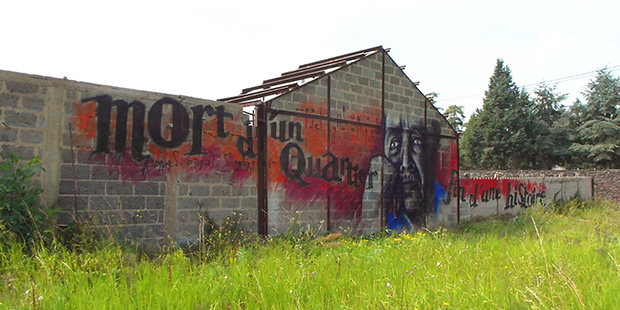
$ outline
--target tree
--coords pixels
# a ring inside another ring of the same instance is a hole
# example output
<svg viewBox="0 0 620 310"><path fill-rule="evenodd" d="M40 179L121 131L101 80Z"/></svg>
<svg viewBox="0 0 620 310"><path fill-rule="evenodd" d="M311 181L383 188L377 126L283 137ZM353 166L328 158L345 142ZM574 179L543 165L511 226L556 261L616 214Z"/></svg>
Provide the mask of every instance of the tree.
<svg viewBox="0 0 620 310"><path fill-rule="evenodd" d="M580 114L576 117L581 117L578 124L574 141L570 148L574 155L579 156L582 166L594 166L611 168L620 166L620 119L618 116L620 101L620 79L612 76L608 70L603 69L598 72L596 77L588 83L587 88L584 95L586 102L585 106L575 108Z"/></svg>
<svg viewBox="0 0 620 310"><path fill-rule="evenodd" d="M536 166L540 168L550 168L556 165L565 163L570 154L568 151L571 143L567 129L560 121L566 112L565 108L561 102L565 100L568 95L556 92L556 86L551 86L541 83L534 92L533 105L533 111L535 118L533 125L536 129L536 142L534 146L536 153Z"/></svg>
<svg viewBox="0 0 620 310"><path fill-rule="evenodd" d="M463 111L464 107L459 105L450 105L443 114L447 120L452 126L459 135L463 133L464 120L465 116Z"/></svg>
<svg viewBox="0 0 620 310"><path fill-rule="evenodd" d="M462 149L464 154L466 165L481 168L528 168L540 165L536 158L536 144L543 146L547 143L536 139L544 128L535 122L535 116L533 112L533 104L525 90L520 90L512 79L510 68L504 64L503 60L498 59L483 101L483 108L477 110L471 118L463 135L463 142Z"/></svg>
<svg viewBox="0 0 620 310"><path fill-rule="evenodd" d="M586 112L585 117L589 120L597 119L602 120L616 119L618 115L618 110L620 103L620 79L613 77L609 71L605 69L603 69L598 72L596 77L588 83L584 96L586 101Z"/></svg>
<svg viewBox="0 0 620 310"><path fill-rule="evenodd" d="M559 93L561 94L556 93L556 85L552 86L549 86L542 82L534 92L535 96L533 100L534 106L534 112L539 120L546 124L550 128L559 120L565 111L565 107L560 103L566 99L567 94Z"/></svg>

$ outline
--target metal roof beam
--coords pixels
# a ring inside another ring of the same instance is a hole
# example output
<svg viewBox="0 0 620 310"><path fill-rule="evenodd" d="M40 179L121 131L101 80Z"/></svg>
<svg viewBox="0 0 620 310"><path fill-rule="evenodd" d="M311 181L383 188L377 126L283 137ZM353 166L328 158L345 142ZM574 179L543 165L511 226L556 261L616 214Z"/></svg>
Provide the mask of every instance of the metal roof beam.
<svg viewBox="0 0 620 310"><path fill-rule="evenodd" d="M326 64L319 66L308 67L308 68L294 70L283 73L282 76L290 76L301 73L305 73L317 70L324 70L342 66L346 65L346 61L338 61L340 62L335 62Z"/></svg>
<svg viewBox="0 0 620 310"><path fill-rule="evenodd" d="M281 92L287 91L299 85L296 83L292 83L283 86L271 89L264 90L259 92L248 94L244 94L232 97L223 98L217 100L220 101L234 103L240 103L245 101L259 98L264 97L271 95L278 94Z"/></svg>
<svg viewBox="0 0 620 310"><path fill-rule="evenodd" d="M299 66L300 69L332 62L348 58L354 59L355 58L360 58L364 56L364 54L373 51L378 51L382 49L382 46L379 46L375 47L350 53L325 59L305 64Z"/></svg>
<svg viewBox="0 0 620 310"><path fill-rule="evenodd" d="M296 76L290 77L286 76L273 79L267 80L261 85L256 86L248 88L242 90L242 94L247 93L254 90L261 89L265 89L274 86L279 85L284 83L293 82L303 79L308 78L320 76L326 74L322 71L317 72L312 72Z"/></svg>

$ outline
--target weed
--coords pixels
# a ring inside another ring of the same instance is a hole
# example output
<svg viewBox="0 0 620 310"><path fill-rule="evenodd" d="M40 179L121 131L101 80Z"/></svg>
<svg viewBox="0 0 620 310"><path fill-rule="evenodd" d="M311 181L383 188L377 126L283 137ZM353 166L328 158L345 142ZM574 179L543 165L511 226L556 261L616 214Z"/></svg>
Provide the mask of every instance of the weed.
<svg viewBox="0 0 620 310"><path fill-rule="evenodd" d="M9 231L19 240L31 246L37 241L48 242L53 239L53 232L56 209L52 208L46 208L41 204L40 197L42 189L34 184L32 179L39 172L43 170L40 161L38 157L33 157L29 162L20 162L16 156L11 155L10 159L3 161L0 165L0 221L3 225L5 230Z"/></svg>
<svg viewBox="0 0 620 310"><path fill-rule="evenodd" d="M36 247L31 255L23 252L23 244L16 241L0 245L0 300L5 308L80 309L88 308L211 309L473 309L613 309L620 303L620 241L620 211L616 203L589 202L583 207L557 213L549 206L534 206L516 217L470 221L456 228L439 228L408 233L386 231L362 238L333 234L311 239L318 233L294 229L288 235L267 239L241 239L233 216L226 222L216 225L205 218L203 223L205 231L200 244L196 244L193 252L184 252L174 247L151 257L140 255L139 249L103 241L91 250L72 251L58 242L50 248Z"/></svg>

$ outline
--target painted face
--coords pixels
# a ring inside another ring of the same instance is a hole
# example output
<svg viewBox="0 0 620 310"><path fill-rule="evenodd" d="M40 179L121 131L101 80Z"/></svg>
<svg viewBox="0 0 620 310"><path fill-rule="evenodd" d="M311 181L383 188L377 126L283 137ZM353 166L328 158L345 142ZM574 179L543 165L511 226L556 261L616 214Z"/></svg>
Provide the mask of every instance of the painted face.
<svg viewBox="0 0 620 310"><path fill-rule="evenodd" d="M411 213L415 211L419 211L423 206L424 197L423 192L424 176L422 170L422 153L424 144L422 135L421 126L417 126L409 119L405 115L399 118L386 120L386 133L384 147L384 152L386 157L395 170L399 177L398 182L395 186L395 193L398 198L399 202L395 204L395 215L399 215L403 213Z"/></svg>

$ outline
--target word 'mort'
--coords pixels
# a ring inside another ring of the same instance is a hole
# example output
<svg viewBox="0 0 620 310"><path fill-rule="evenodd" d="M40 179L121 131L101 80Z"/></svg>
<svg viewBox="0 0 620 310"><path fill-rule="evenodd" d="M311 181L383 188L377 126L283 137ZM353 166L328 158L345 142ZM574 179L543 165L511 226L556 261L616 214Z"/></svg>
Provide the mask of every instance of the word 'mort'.
<svg viewBox="0 0 620 310"><path fill-rule="evenodd" d="M96 114L97 118L97 138L94 152L109 153L109 145L110 125L112 117L112 108L116 106L115 153L125 153L126 145L128 113L130 108L132 109L131 155L137 163L148 159L151 156L142 152L146 140L144 134L146 108L143 102L137 101L129 103L123 100L112 100L111 96L105 95L82 100L85 102L93 101L97 102ZM163 97L154 103L149 110L147 124L148 133L153 142L159 146L166 148L175 148L181 146L189 134L190 116L185 107L177 100L167 97ZM224 138L231 134L225 130L225 118L233 118L232 114L225 111L224 106L213 107L209 105L204 106L198 105L191 108L193 114L192 131L192 144L190 150L186 155L193 155L202 154L202 127L203 117L205 113L216 118L217 136ZM172 111L170 129L170 138L166 139L162 136L161 123L164 105L169 105Z"/></svg>

